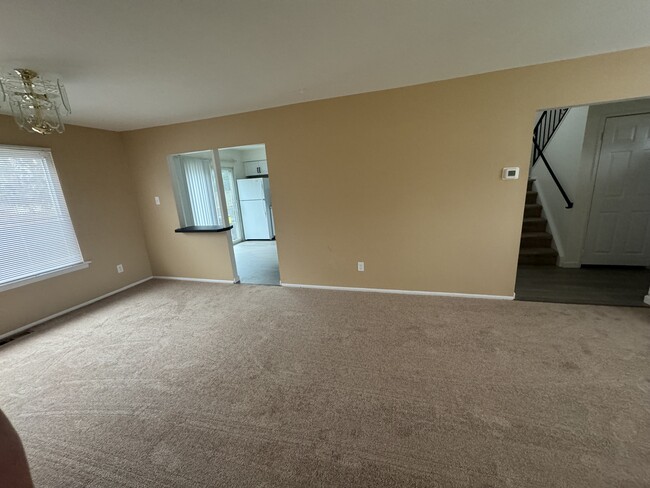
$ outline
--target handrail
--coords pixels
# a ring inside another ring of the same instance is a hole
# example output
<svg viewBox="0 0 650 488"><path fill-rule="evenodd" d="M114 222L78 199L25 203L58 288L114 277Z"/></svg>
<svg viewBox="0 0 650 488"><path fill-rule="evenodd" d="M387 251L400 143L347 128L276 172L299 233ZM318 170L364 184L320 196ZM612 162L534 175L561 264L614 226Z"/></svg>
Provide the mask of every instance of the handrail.
<svg viewBox="0 0 650 488"><path fill-rule="evenodd" d="M535 149L539 154L547 169L550 175L557 186L559 190L567 204L567 209L571 209L574 204L569 198L552 169L541 148L537 141L535 134L533 137L533 144Z"/></svg>
<svg viewBox="0 0 650 488"><path fill-rule="evenodd" d="M534 147L531 166L534 166L537 161L540 157L543 150L545 149L569 110L568 108L545 110L535 126L533 132L533 136L537 141L539 147Z"/></svg>

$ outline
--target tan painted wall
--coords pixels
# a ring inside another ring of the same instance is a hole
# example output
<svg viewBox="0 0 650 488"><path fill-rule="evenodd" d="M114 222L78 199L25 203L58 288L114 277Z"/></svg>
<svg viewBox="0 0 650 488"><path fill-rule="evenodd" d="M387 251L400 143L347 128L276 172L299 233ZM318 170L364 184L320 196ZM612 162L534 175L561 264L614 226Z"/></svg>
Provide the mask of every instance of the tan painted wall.
<svg viewBox="0 0 650 488"><path fill-rule="evenodd" d="M134 189L125 160L125 153L118 133L72 126L68 126L62 135L38 136L19 130L12 118L2 115L0 119L0 144L46 147L50 147L84 258L93 262L89 268L6 291L0 293L0 335L22 326L120 288L151 275L138 208L135 201ZM126 270L118 275L115 267L121 262Z"/></svg>
<svg viewBox="0 0 650 488"><path fill-rule="evenodd" d="M313 102L225 117L122 133L136 183L153 274L222 279L232 278L225 235L185 236L172 233L178 222L166 162L167 154L265 142L269 162L282 282L293 283L506 295L513 295L533 120L539 108L574 105L650 95L650 48L642 49L487 74L386 91ZM512 183L500 180L501 167L521 165L523 178ZM358 259L366 262L365 273L355 271ZM154 207L154 195L160 195L164 205Z"/></svg>

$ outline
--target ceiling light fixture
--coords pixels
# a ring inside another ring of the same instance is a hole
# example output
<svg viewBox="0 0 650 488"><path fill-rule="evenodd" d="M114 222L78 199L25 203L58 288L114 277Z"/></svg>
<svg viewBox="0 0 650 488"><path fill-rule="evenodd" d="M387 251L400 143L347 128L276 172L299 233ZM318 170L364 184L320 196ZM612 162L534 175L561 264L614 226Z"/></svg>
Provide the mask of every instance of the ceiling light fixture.
<svg viewBox="0 0 650 488"><path fill-rule="evenodd" d="M7 101L17 124L28 132L40 134L49 134L55 132L62 133L65 128L61 116L63 111L67 114L71 113L68 99L61 79L55 75L51 75L47 78L30 69L17 68L0 71L0 105Z"/></svg>

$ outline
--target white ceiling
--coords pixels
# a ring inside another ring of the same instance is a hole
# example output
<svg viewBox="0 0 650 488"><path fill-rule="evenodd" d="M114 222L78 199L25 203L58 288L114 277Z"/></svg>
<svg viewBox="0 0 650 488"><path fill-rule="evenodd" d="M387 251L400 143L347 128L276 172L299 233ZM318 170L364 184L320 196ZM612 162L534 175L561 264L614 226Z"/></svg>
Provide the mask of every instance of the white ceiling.
<svg viewBox="0 0 650 488"><path fill-rule="evenodd" d="M62 74L74 112L66 122L107 129L124 130L192 120L299 102L420 83L512 67L650 45L650 1L646 0L3 0L0 21L0 63Z"/></svg>

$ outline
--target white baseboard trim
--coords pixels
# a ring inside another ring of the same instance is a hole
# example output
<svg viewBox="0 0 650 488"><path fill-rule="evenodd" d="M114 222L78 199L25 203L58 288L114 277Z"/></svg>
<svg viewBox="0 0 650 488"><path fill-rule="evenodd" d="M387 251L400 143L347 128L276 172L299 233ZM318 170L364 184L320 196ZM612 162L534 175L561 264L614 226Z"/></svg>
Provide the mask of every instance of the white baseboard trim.
<svg viewBox="0 0 650 488"><path fill-rule="evenodd" d="M136 286L152 279L154 277L148 277L130 284L108 293L61 311L25 325L6 333L0 335L0 340L3 340L7 338L20 333L24 331L48 321L76 310L87 306Z"/></svg>
<svg viewBox="0 0 650 488"><path fill-rule="evenodd" d="M171 280L183 281L200 282L213 283L232 284L237 283L237 281L229 280L205 279L193 278L182 277L162 276L153 276L154 279Z"/></svg>
<svg viewBox="0 0 650 488"><path fill-rule="evenodd" d="M581 268L581 263L576 261L564 261L562 257L561 259L560 257L558 266L562 268L570 268L574 269Z"/></svg>
<svg viewBox="0 0 650 488"><path fill-rule="evenodd" d="M345 291L367 292L397 294L433 296L448 297L472 298L502 300L514 300L515 296L507 296L483 294L470 294L462 293L440 292L424 291L404 290L390 289L349 287L320 285L294 284L282 282L280 286L296 288L306 288Z"/></svg>

